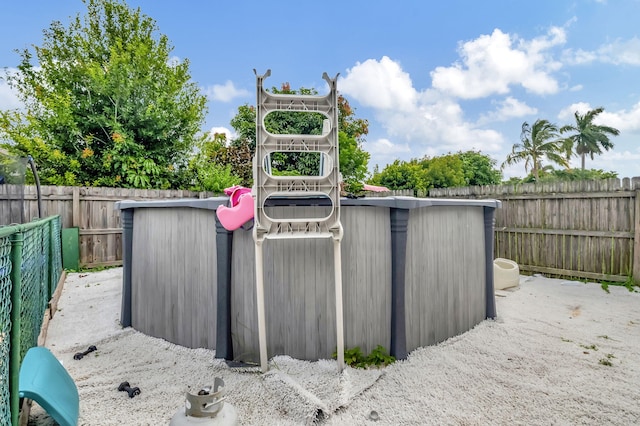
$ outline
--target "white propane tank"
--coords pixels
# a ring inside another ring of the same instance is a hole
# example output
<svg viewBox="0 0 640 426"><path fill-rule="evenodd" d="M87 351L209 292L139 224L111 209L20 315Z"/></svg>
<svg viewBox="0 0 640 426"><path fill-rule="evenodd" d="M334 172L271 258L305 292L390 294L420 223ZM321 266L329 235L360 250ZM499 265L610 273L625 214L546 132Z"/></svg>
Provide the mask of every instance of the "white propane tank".
<svg viewBox="0 0 640 426"><path fill-rule="evenodd" d="M234 426L238 424L238 417L235 408L230 404L224 402L224 383L221 378L215 378L213 392L210 386L203 388L196 394L192 394L187 391L185 406L178 411L172 418L169 424L171 426L206 425L207 426Z"/></svg>

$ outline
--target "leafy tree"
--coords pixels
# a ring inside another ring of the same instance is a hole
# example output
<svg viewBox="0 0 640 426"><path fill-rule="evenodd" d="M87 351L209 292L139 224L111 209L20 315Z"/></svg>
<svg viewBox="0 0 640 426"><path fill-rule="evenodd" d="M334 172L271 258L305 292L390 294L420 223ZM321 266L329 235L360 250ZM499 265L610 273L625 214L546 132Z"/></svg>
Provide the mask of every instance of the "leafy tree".
<svg viewBox="0 0 640 426"><path fill-rule="evenodd" d="M496 164L496 161L487 155L475 151L459 152L458 155L462 161L466 184L467 186L484 185L492 185L499 184L502 179L502 173L495 168Z"/></svg>
<svg viewBox="0 0 640 426"><path fill-rule="evenodd" d="M601 169L572 169L568 170L555 170L554 174L560 177L564 180L588 180L607 179L618 178L618 173L614 171L605 171ZM566 175L566 179L564 178Z"/></svg>
<svg viewBox="0 0 640 426"><path fill-rule="evenodd" d="M228 161L223 163L216 158L221 153L219 152L228 150L226 146L226 136L223 134L215 134L212 138L207 135L199 140L197 144L197 152L191 159L189 163L189 175L191 178L189 185L190 190L197 191L211 191L217 193L222 193L224 189L241 183L241 178L234 173L232 162Z"/></svg>
<svg viewBox="0 0 640 426"><path fill-rule="evenodd" d="M426 159L421 162L424 172L424 177L426 185L426 189L435 188L441 188L465 186L466 184L465 174L463 170L463 162L459 155L455 154L439 156L430 159Z"/></svg>
<svg viewBox="0 0 640 426"><path fill-rule="evenodd" d="M356 118L355 113L355 109L351 107L347 99L338 94L339 157L341 174L345 183L345 191L352 193L357 193L361 191L363 187L363 183L366 179L368 175L368 163L371 155L362 148L364 138L368 133L368 127L369 123L366 119Z"/></svg>
<svg viewBox="0 0 640 426"><path fill-rule="evenodd" d="M397 160L380 171L376 168L370 181L372 184L383 185L392 190L411 189L422 191L434 188L440 188L473 185L499 184L501 180L501 173L494 168L496 161L486 155L473 151L454 153L431 158L413 159L407 162Z"/></svg>
<svg viewBox="0 0 640 426"><path fill-rule="evenodd" d="M507 183L521 183L544 182L558 182L584 180L599 180L604 179L617 178L618 176L617 172L607 172L600 169L562 169L556 170L547 165L544 169L540 171L538 179L537 179L531 174L522 179L517 178L513 178Z"/></svg>
<svg viewBox="0 0 640 426"><path fill-rule="evenodd" d="M339 113L338 114L338 124L339 130L345 133L349 137L356 139L359 145L364 142L364 138L368 133L368 126L369 124L367 120L355 117L355 110L350 105L347 99L343 96L339 94L337 99Z"/></svg>
<svg viewBox="0 0 640 426"><path fill-rule="evenodd" d="M265 118L265 130L273 134L302 134L317 135L321 134L324 117L321 113L289 111L275 111L268 114ZM271 166L274 174L298 175L317 175L320 162L318 153L292 152L276 152L271 155ZM239 107L236 116L231 120L231 124L239 136L231 145L248 143L252 151L255 152L256 138L256 112L255 107L246 104ZM271 88L272 93L316 95L316 90L303 88L298 91L291 90L286 82L279 91L276 87Z"/></svg>
<svg viewBox="0 0 640 426"><path fill-rule="evenodd" d="M417 159L413 159L408 162L396 160L391 164L387 165L381 172L374 174L370 181L372 184L384 186L392 190L401 190L405 189L422 190L427 190L425 174L425 170Z"/></svg>
<svg viewBox="0 0 640 426"><path fill-rule="evenodd" d="M569 158L572 152L581 157L581 169L585 170L585 158L588 154L593 161L595 154L601 155L604 149L606 151L613 148L614 144L610 140L609 136L616 136L620 133L618 129L612 127L594 124L593 122L596 117L604 111L604 108L600 107L581 114L577 110L574 114L575 120L575 125L564 125L560 130L561 133L570 132L574 132L574 134L565 139L565 145Z"/></svg>
<svg viewBox="0 0 640 426"><path fill-rule="evenodd" d="M246 143L248 144L252 151L255 151L256 141L256 112L255 107L247 104L238 107L238 111L232 119L230 123L234 129L238 136L235 140L231 141L231 145Z"/></svg>
<svg viewBox="0 0 640 426"><path fill-rule="evenodd" d="M75 174L80 167L79 161L70 158L56 147L48 144L40 137L34 126L29 126L25 115L17 111L0 111L0 138L3 142L2 146L10 153L19 156L31 155L37 162L40 181L44 184L63 185L79 185Z"/></svg>
<svg viewBox="0 0 640 426"><path fill-rule="evenodd" d="M506 161L502 164L502 168L525 160L525 170L528 172L530 168L536 180L539 176L539 171L542 167L542 161L545 157L550 161L568 167L568 162L562 155L562 149L561 142L559 138L559 131L557 126L544 119L539 119L531 126L525 121L522 126L521 137L521 143L517 143L513 145L511 153L507 156Z"/></svg>
<svg viewBox="0 0 640 426"><path fill-rule="evenodd" d="M253 158L254 152L251 148L250 142L245 140L237 140L228 146L223 146L215 151L211 156L211 161L223 166L229 166L233 175L238 177L241 185L248 187L252 186L253 180Z"/></svg>
<svg viewBox="0 0 640 426"><path fill-rule="evenodd" d="M265 130L273 134L287 134L318 135L322 134L323 121L326 117L320 113L314 112L290 111L275 111L268 114L265 118ZM296 175L317 176L320 172L320 154L316 152L275 152L271 156L272 173L282 175ZM280 90L273 86L270 91L275 94L309 95L314 96L318 94L315 89L302 88L293 91L288 83L283 83Z"/></svg>
<svg viewBox="0 0 640 426"><path fill-rule="evenodd" d="M9 78L9 82L17 91L26 108L25 112L3 111L0 123L0 137L10 140L13 149L33 156L38 164L43 183L78 185L168 188L179 186L206 111L206 99L190 79L188 61L177 63L169 60L172 49L166 36L156 37L157 24L138 9L131 10L123 0L83 0L88 9L83 21L79 14L67 28L55 20L45 32L42 46L34 48L36 54L27 49L20 52L19 72Z"/></svg>
<svg viewBox="0 0 640 426"><path fill-rule="evenodd" d="M339 94L338 102L339 157L340 165L340 171L347 186L353 185L357 182L361 182L367 177L369 154L361 148L363 139L368 131L368 121L355 117L355 111L344 97ZM275 111L265 116L265 129L271 133L278 134L304 134L317 135L321 134L323 122L325 116L319 113L309 113L293 111ZM272 172L276 174L297 175L317 175L320 161L318 153L300 153L278 152L271 155ZM256 137L256 112L255 107L246 104L238 107L238 112L231 121L231 125L239 136L230 145L247 144L253 153L255 149ZM273 87L269 90L273 93L309 95L318 95L316 89L301 88L293 91L288 83L284 83L280 89Z"/></svg>
<svg viewBox="0 0 640 426"><path fill-rule="evenodd" d="M339 156L340 168L345 186L346 192L356 193L360 191L367 176L368 162L371 154L361 149L361 145L355 137L349 136L345 131L339 131Z"/></svg>

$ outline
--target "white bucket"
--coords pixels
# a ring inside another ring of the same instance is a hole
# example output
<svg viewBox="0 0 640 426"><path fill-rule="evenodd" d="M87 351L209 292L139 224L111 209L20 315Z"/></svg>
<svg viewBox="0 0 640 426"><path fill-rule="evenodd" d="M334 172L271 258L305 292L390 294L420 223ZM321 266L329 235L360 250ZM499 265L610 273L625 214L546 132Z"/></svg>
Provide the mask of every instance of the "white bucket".
<svg viewBox="0 0 640 426"><path fill-rule="evenodd" d="M517 263L511 260L502 258L496 258L494 261L494 290L500 290L520 285L519 284L519 267Z"/></svg>

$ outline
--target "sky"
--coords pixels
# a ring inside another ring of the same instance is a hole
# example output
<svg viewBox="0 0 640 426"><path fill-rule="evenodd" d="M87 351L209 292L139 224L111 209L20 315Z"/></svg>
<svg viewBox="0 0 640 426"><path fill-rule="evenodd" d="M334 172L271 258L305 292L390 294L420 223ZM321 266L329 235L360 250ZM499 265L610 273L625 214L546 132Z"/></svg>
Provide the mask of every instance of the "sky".
<svg viewBox="0 0 640 426"><path fill-rule="evenodd" d="M268 88L288 82L292 88L314 88L323 95L328 89L321 74L339 75L338 89L355 109L356 117L369 120L369 131L362 148L371 154L370 169L395 161L469 150L481 151L502 164L515 143L519 143L522 123L545 119L560 126L575 123L574 115L600 106L606 110L594 122L617 128L621 134L613 139L614 149L587 161L586 167L618 172L620 178L640 175L640 0L482 0L413 1L399 0L252 1L248 0L218 1L127 0L127 4L157 21L159 34L165 34L173 45L172 59L189 60L191 77L208 97L208 111L202 132L224 132L234 137L230 121L242 104L255 104L256 71L262 75L270 68L271 76L264 82ZM0 6L0 69L14 70L21 58L15 51L42 45L44 31L55 20L67 25L77 14L83 15L87 8L81 0L3 0ZM0 109L20 108L19 100L0 77ZM526 175L524 162L504 168L505 178ZM579 159L573 159L572 166L579 167Z"/></svg>

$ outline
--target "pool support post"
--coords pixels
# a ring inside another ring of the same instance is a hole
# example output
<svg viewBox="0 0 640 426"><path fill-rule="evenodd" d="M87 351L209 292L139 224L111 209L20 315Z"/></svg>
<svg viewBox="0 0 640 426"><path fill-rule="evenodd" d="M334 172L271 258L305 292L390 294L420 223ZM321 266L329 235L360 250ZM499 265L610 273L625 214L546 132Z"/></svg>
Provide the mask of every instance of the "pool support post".
<svg viewBox="0 0 640 426"><path fill-rule="evenodd" d="M122 293L121 316L121 324L123 328L132 326L132 263L133 231L134 209L122 209L123 238L123 282Z"/></svg>
<svg viewBox="0 0 640 426"><path fill-rule="evenodd" d="M233 348L231 334L231 270L232 262L233 232L226 229L222 225L216 214L216 234L217 298L216 346L215 357L233 361Z"/></svg>
<svg viewBox="0 0 640 426"><path fill-rule="evenodd" d="M392 267L391 288L391 331L390 354L397 359L406 359L407 355L406 332L405 305L405 273L407 241L407 234L409 215L409 210L400 208L390 208L390 215L391 241L391 263Z"/></svg>
<svg viewBox="0 0 640 426"><path fill-rule="evenodd" d="M494 255L494 240L495 212L495 208L484 206L484 225L485 247L485 254L486 258L485 265L485 289L486 287L485 295L486 305L485 318L490 319L495 319L497 315L495 302L494 287L493 259Z"/></svg>

